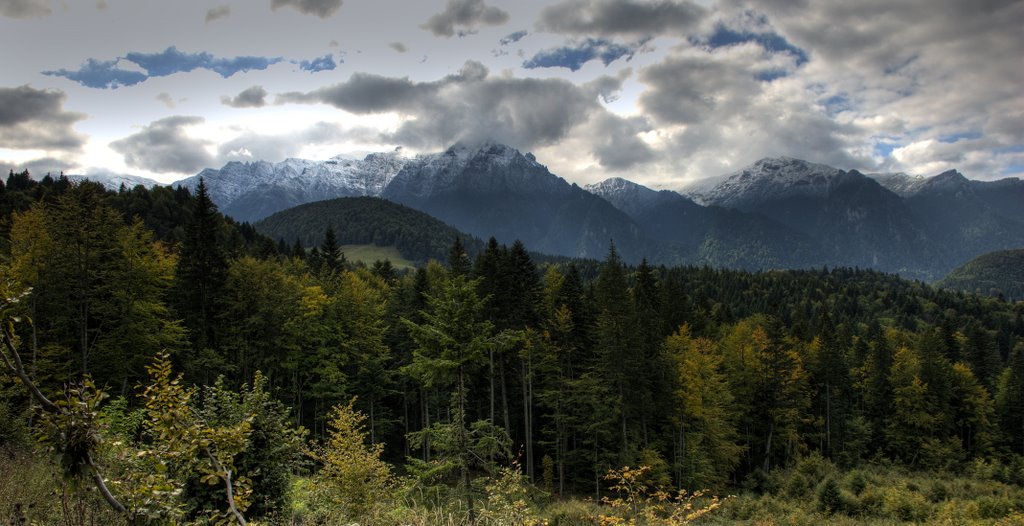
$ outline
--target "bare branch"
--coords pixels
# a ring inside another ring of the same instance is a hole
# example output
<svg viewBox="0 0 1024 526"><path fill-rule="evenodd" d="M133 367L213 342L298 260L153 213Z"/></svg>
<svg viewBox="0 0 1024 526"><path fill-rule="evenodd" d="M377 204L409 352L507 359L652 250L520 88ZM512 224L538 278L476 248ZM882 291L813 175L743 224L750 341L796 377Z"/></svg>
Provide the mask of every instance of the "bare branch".
<svg viewBox="0 0 1024 526"><path fill-rule="evenodd" d="M18 377L30 392L31 395L39 402L43 409L54 414L60 409L44 395L38 388L25 371L24 366L19 353L13 343L13 336L4 322L2 329L3 344L7 348L12 356L8 357L7 353L0 350L0 355L10 372Z"/></svg>
<svg viewBox="0 0 1024 526"><path fill-rule="evenodd" d="M93 480L96 486L107 502L113 509L122 514L126 513L126 509L112 494L107 487L98 469L91 458L91 454L86 453L85 458L87 465L91 468L93 475Z"/></svg>
<svg viewBox="0 0 1024 526"><path fill-rule="evenodd" d="M247 521L235 505L231 470L226 470L208 447L204 447L204 451L219 474L224 473L224 480L227 496L227 500L230 510L238 522L243 526L247 526Z"/></svg>

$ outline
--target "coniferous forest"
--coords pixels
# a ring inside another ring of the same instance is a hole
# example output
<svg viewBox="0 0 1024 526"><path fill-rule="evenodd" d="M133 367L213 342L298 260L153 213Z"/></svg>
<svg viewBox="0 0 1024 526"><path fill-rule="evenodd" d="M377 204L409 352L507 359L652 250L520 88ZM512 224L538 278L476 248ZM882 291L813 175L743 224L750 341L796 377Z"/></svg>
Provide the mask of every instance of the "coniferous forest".
<svg viewBox="0 0 1024 526"><path fill-rule="evenodd" d="M476 245L452 238L448 258L402 273L386 262L364 265L347 261L333 229L319 233L317 242L271 239L218 213L205 192L161 187L107 191L97 184L12 173L0 188L3 343L0 382L0 518L10 524L484 524L488 525L869 524L1024 524L1024 303L947 291L879 272L845 268L758 272L622 264L611 239L605 260L537 263L522 243Z"/></svg>

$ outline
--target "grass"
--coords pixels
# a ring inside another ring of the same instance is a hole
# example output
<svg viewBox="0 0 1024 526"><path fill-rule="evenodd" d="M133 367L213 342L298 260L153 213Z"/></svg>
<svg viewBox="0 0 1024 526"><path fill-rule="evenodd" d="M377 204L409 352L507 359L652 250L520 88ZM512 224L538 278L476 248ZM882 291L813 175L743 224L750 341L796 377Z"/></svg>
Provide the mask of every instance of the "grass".
<svg viewBox="0 0 1024 526"><path fill-rule="evenodd" d="M389 260L396 269L414 269L415 266L413 262L402 257L397 248L393 246L359 245L344 245L341 247L346 258L350 261L361 262L371 267L376 260Z"/></svg>

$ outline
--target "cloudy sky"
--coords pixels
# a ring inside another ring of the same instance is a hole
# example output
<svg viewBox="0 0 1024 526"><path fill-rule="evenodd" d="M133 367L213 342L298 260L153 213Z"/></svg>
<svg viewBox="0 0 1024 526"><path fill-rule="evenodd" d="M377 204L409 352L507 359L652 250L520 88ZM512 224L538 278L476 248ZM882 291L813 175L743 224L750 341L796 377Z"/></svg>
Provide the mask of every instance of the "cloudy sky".
<svg viewBox="0 0 1024 526"><path fill-rule="evenodd" d="M101 172L141 175L168 182L235 160L323 159L339 154L401 149L408 154L439 151L458 141L494 140L532 152L555 173L581 184L619 175L657 188L676 188L692 180L731 172L766 156L793 156L842 168L932 175L953 167L978 180L1024 173L1024 0L766 0L746 2L735 0L219 0L0 0L0 168L91 174Z"/></svg>

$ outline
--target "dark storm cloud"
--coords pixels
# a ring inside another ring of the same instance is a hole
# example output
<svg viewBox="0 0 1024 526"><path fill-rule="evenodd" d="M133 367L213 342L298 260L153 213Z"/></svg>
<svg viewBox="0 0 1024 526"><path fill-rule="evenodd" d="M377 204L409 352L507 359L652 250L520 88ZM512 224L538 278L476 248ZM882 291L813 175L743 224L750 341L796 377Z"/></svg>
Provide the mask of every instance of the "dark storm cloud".
<svg viewBox="0 0 1024 526"><path fill-rule="evenodd" d="M50 1L44 0L0 0L0 15L17 19L43 17L53 13L49 6Z"/></svg>
<svg viewBox="0 0 1024 526"><path fill-rule="evenodd" d="M65 77L86 87L115 89L122 86L131 86L142 82L152 77L160 77L201 69L213 71L226 78L240 72L265 69L271 65L283 61L281 57L269 57L241 56L229 58L218 58L206 52L194 53L184 53L171 46L162 52L156 53L129 52L125 57L107 61L103 61L90 58L77 70L62 69L53 71L43 71L44 75ZM120 60L126 60L143 69L145 73L120 67Z"/></svg>
<svg viewBox="0 0 1024 526"><path fill-rule="evenodd" d="M559 33L591 35L622 35L645 36L669 33L679 36L695 28L707 14L707 9L687 0L676 1L666 0L643 1L639 0L564 0L556 4L545 8L540 15L538 26L541 30Z"/></svg>
<svg viewBox="0 0 1024 526"><path fill-rule="evenodd" d="M267 91L261 86L253 86L244 90L234 97L223 96L221 99L222 104L237 108L248 108L261 107L266 104Z"/></svg>
<svg viewBox="0 0 1024 526"><path fill-rule="evenodd" d="M430 31L437 36L451 37L456 34L456 27L465 28L459 35L469 32L482 25L494 26L504 24L509 18L508 13L496 7L486 5L483 0L449 0L443 11L430 17L421 27Z"/></svg>
<svg viewBox="0 0 1024 526"><path fill-rule="evenodd" d="M125 163L132 167L162 173L193 173L213 164L214 159L204 150L209 141L195 139L187 136L184 131L185 127L202 123L204 118L192 116L172 116L152 122L139 132L109 144L111 148L124 156Z"/></svg>
<svg viewBox="0 0 1024 526"><path fill-rule="evenodd" d="M208 10L205 17L205 22L208 23L219 19L228 17L231 13L231 9L230 5L221 5Z"/></svg>
<svg viewBox="0 0 1024 526"><path fill-rule="evenodd" d="M586 135L591 145L591 149L601 166L613 170L624 170L656 159L656 154L637 134L651 129L650 124L643 117L624 118L611 113L603 113L595 116L586 128Z"/></svg>
<svg viewBox="0 0 1024 526"><path fill-rule="evenodd" d="M756 82L743 66L702 54L668 57L662 62L643 69L640 73L640 80L650 87L640 96L639 105L657 121L669 124L694 124L710 119L722 119L741 111L747 106L749 101L760 90Z"/></svg>
<svg viewBox="0 0 1024 526"><path fill-rule="evenodd" d="M34 179L39 179L47 174L56 177L62 172L66 172L78 168L78 164L65 160L52 157L46 157L23 162L0 161L0 172L4 172L8 173L12 170L18 173L24 170L28 170Z"/></svg>
<svg viewBox="0 0 1024 526"><path fill-rule="evenodd" d="M530 148L553 143L565 137L570 130L588 119L590 115L606 111L597 101L597 92L560 79L526 79L490 76L482 64L470 61L466 63L460 72L433 82L413 82L406 78L394 78L365 74L354 74L348 81L311 92L282 94L277 102L325 103L353 113L362 114L396 112L408 117L389 138L394 142L420 147L445 146L457 141L493 140L521 148Z"/></svg>
<svg viewBox="0 0 1024 526"><path fill-rule="evenodd" d="M393 42L389 44L389 47L396 51L400 53L404 53L408 51L406 45L400 42Z"/></svg>
<svg viewBox="0 0 1024 526"><path fill-rule="evenodd" d="M615 43L608 40L588 38L582 42L572 45L540 51L531 58L525 61L522 66L527 69L555 67L561 67L576 71L580 69L586 62L599 59L606 66L619 59L624 57L628 60L632 58L636 51L636 46L627 46Z"/></svg>
<svg viewBox="0 0 1024 526"><path fill-rule="evenodd" d="M342 0L272 0L271 5L271 10L276 10L281 7L287 6L295 9L304 14L316 15L321 18L327 18L334 14L342 5Z"/></svg>
<svg viewBox="0 0 1024 526"><path fill-rule="evenodd" d="M67 94L58 90L38 90L25 85L20 87L10 88L0 87L0 145L10 149L78 150L85 144L85 138L73 130L74 123L85 118L85 114L67 111L62 108Z"/></svg>
<svg viewBox="0 0 1024 526"><path fill-rule="evenodd" d="M410 105L420 99L426 98L436 91L430 83L415 84L406 78L395 78L363 73L355 73L348 81L307 93L288 93L278 96L276 103L297 102L301 103L324 102L353 113L365 114L410 109Z"/></svg>

